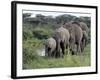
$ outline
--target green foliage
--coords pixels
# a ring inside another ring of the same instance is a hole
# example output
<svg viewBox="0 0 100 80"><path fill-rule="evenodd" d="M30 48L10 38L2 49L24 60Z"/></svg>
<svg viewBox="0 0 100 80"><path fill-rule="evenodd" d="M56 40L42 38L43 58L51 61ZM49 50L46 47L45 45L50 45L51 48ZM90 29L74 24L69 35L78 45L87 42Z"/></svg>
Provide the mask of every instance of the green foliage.
<svg viewBox="0 0 100 80"><path fill-rule="evenodd" d="M62 23L62 24L70 21L74 19L72 18L77 18L74 16L65 14L63 15L57 16L56 19L57 23Z"/></svg>
<svg viewBox="0 0 100 80"><path fill-rule="evenodd" d="M23 40L31 39L33 36L32 32L28 30L23 30Z"/></svg>
<svg viewBox="0 0 100 80"><path fill-rule="evenodd" d="M47 29L50 27L46 28L42 28L38 27L36 28L31 32L35 35L33 36L39 39L46 39L52 35L53 31L52 29Z"/></svg>
<svg viewBox="0 0 100 80"><path fill-rule="evenodd" d="M39 58L37 54L36 50L40 48L38 47L41 47L43 45L43 41L39 40L35 38L33 39L23 41L23 64L27 64L31 62L29 61L36 60L38 58Z"/></svg>

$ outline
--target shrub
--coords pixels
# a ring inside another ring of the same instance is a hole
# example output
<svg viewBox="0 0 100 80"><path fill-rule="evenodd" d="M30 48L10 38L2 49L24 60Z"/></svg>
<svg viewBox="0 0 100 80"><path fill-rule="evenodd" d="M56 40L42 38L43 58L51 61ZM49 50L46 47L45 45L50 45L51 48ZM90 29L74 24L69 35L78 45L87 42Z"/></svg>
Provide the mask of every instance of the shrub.
<svg viewBox="0 0 100 80"><path fill-rule="evenodd" d="M23 40L26 40L32 38L33 36L32 32L28 30L23 30Z"/></svg>
<svg viewBox="0 0 100 80"><path fill-rule="evenodd" d="M35 37L39 39L46 39L51 36L53 31L51 30L53 29L49 29L37 27L38 28L35 28L32 32L34 36Z"/></svg>

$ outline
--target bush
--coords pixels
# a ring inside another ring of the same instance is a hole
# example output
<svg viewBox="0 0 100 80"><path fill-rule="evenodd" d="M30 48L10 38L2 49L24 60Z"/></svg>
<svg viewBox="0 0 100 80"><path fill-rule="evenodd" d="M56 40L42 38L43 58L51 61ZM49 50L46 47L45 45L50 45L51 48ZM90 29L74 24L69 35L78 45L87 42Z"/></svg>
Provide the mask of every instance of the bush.
<svg viewBox="0 0 100 80"><path fill-rule="evenodd" d="M32 32L35 38L42 39L46 39L51 36L53 32L52 29L49 29L37 27L38 28L35 28Z"/></svg>
<svg viewBox="0 0 100 80"><path fill-rule="evenodd" d="M23 40L31 39L33 36L32 32L28 30L23 30Z"/></svg>
<svg viewBox="0 0 100 80"><path fill-rule="evenodd" d="M38 57L36 50L43 46L43 41L41 40L39 40L35 38L34 39L30 39L23 41L23 62L24 64L28 63L32 61Z"/></svg>

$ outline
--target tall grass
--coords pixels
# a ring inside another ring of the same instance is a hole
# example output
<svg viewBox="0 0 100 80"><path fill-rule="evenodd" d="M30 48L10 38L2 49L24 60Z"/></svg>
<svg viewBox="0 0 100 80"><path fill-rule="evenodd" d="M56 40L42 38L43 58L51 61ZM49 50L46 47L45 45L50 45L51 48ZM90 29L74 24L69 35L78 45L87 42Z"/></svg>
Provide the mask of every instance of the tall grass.
<svg viewBox="0 0 100 80"><path fill-rule="evenodd" d="M54 58L48 58L41 56L32 57L30 61L29 62L24 64L23 67L23 69L30 69L45 68L51 68L66 67L77 67L86 66L90 66L91 65L90 54L90 45L87 45L87 46L82 54L84 54L82 56L78 55L74 55L68 54L69 55L64 55L64 58L56 58L58 59ZM82 58L82 62L81 60Z"/></svg>

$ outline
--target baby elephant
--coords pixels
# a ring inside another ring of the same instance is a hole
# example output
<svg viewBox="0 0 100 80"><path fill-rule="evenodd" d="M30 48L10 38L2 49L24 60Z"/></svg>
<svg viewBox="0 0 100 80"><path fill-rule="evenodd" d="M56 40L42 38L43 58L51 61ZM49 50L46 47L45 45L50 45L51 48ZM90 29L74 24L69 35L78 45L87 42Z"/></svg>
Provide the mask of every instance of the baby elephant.
<svg viewBox="0 0 100 80"><path fill-rule="evenodd" d="M45 56L50 57L55 57L56 51L56 40L55 39L51 37L52 38L48 38L46 41L45 46Z"/></svg>

